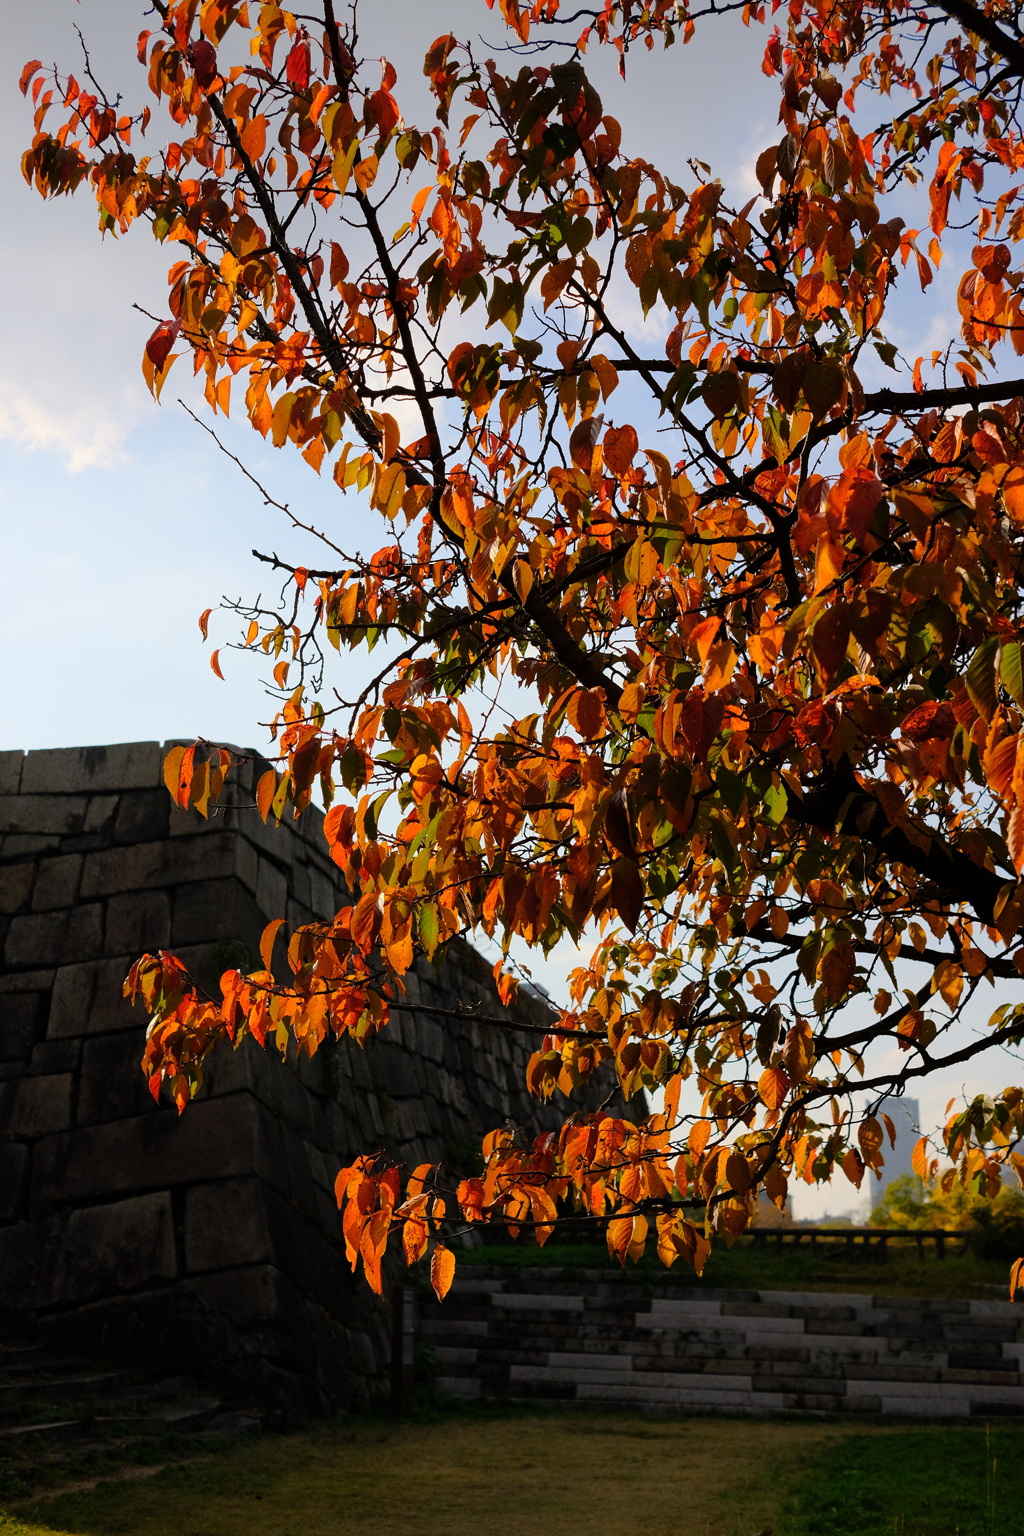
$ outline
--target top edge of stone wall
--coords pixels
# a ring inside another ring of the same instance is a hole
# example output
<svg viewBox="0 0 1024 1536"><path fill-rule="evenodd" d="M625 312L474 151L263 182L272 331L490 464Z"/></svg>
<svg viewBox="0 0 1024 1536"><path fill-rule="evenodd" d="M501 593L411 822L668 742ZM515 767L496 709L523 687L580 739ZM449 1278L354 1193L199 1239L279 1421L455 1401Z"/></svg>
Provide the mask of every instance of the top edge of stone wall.
<svg viewBox="0 0 1024 1536"><path fill-rule="evenodd" d="M159 787L163 784L163 760L171 746L192 744L183 739L173 738L164 742L144 741L23 751L13 750L0 752L0 794L77 794L93 792L112 792ZM232 752L241 757L262 762L262 753L228 744Z"/></svg>

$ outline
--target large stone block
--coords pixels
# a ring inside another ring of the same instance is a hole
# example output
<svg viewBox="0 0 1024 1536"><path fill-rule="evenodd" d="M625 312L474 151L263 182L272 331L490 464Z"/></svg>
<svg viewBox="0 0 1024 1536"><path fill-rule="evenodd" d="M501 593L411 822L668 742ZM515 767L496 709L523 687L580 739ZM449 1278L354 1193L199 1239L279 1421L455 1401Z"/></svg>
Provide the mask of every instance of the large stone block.
<svg viewBox="0 0 1024 1536"><path fill-rule="evenodd" d="M29 1075L35 1077L71 1072L76 1073L80 1068L82 1052L82 1041L74 1039L52 1040L44 1040L37 1043L32 1050L29 1068Z"/></svg>
<svg viewBox="0 0 1024 1536"><path fill-rule="evenodd" d="M74 1078L70 1072L45 1076L25 1077L4 1086L0 1093L0 1135L11 1139L24 1138L33 1140L69 1130L71 1123L72 1097Z"/></svg>
<svg viewBox="0 0 1024 1536"><path fill-rule="evenodd" d="M171 839L98 851L87 856L82 885L83 899L204 880L237 877L254 890L256 877L256 854L245 842L234 834L223 834L215 838L193 838Z"/></svg>
<svg viewBox="0 0 1024 1536"><path fill-rule="evenodd" d="M44 859L40 862L33 892L32 911L39 912L72 906L77 898L82 868L82 857L77 853Z"/></svg>
<svg viewBox="0 0 1024 1536"><path fill-rule="evenodd" d="M136 1029L112 1035L103 1035L86 1040L83 1053L77 1110L77 1125L83 1127L102 1122L160 1113L149 1092L141 1064L145 1040L145 1026L141 1021Z"/></svg>
<svg viewBox="0 0 1024 1536"><path fill-rule="evenodd" d="M266 1263L272 1259L263 1188L256 1178L219 1180L190 1190L186 1195L185 1217L185 1259L187 1271L192 1274L244 1265Z"/></svg>
<svg viewBox="0 0 1024 1536"><path fill-rule="evenodd" d="M255 955L266 919L250 892L235 878L199 881L179 887L175 894L172 933L172 941L175 946L222 940L238 940Z"/></svg>
<svg viewBox="0 0 1024 1536"><path fill-rule="evenodd" d="M35 863L25 863L0 866L0 914L9 915L13 914L26 905L31 891L35 874Z"/></svg>
<svg viewBox="0 0 1024 1536"><path fill-rule="evenodd" d="M154 889L120 894L110 898L107 904L104 952L111 956L125 954L140 955L145 952L169 947L171 940L171 906L169 893L165 890Z"/></svg>
<svg viewBox="0 0 1024 1536"><path fill-rule="evenodd" d="M37 834L50 837L75 836L83 831L89 800L82 794L55 797L48 795L21 794L0 797L0 833Z"/></svg>
<svg viewBox="0 0 1024 1536"><path fill-rule="evenodd" d="M276 1128L245 1095L191 1104L181 1117L168 1105L161 1112L89 1127L42 1140L36 1147L33 1171L32 1202L62 1203L101 1199L123 1193L206 1181L213 1177L232 1177L258 1172L279 1181L283 1176Z"/></svg>
<svg viewBox="0 0 1024 1536"><path fill-rule="evenodd" d="M121 795L113 832L114 841L119 844L132 844L148 842L168 837L173 803L164 785L153 789L129 791Z"/></svg>
<svg viewBox="0 0 1024 1536"><path fill-rule="evenodd" d="M25 758L21 778L21 794L65 794L155 787L161 783L162 753L157 742L138 742L103 746L56 749L31 752Z"/></svg>
<svg viewBox="0 0 1024 1536"><path fill-rule="evenodd" d="M90 797L83 830L85 834L110 834L113 829L121 797L116 794L100 794Z"/></svg>
<svg viewBox="0 0 1024 1536"><path fill-rule="evenodd" d="M25 754L20 750L0 751L0 795L15 795L19 792L22 767Z"/></svg>
<svg viewBox="0 0 1024 1536"><path fill-rule="evenodd" d="M5 963L12 968L26 968L95 959L103 952L103 911L101 903L93 903L59 911L17 916L12 920L4 948Z"/></svg>
<svg viewBox="0 0 1024 1536"><path fill-rule="evenodd" d="M11 1221L17 1216L26 1189L30 1164L30 1148L24 1144L4 1141L0 1146L0 1221ZM0 1298L0 1306L10 1305Z"/></svg>
<svg viewBox="0 0 1024 1536"><path fill-rule="evenodd" d="M270 917L284 914L289 894L289 881L284 871L271 860L261 856L259 863L256 891L256 899L262 911Z"/></svg>
<svg viewBox="0 0 1024 1536"><path fill-rule="evenodd" d="M42 994L29 992L22 993L0 992L0 1061L29 1060L38 1035L42 1005Z"/></svg>
<svg viewBox="0 0 1024 1536"><path fill-rule="evenodd" d="M51 999L47 1030L48 1036L56 1038L80 1035L87 1032L98 970L103 968L102 962L85 962L63 966L56 972Z"/></svg>
<svg viewBox="0 0 1024 1536"><path fill-rule="evenodd" d="M137 1198L76 1210L0 1229L0 1271L4 1276L4 1303L13 1309L29 1308L43 1310L132 1290L140 1286L173 1280L177 1273L170 1197L165 1193L153 1193Z"/></svg>

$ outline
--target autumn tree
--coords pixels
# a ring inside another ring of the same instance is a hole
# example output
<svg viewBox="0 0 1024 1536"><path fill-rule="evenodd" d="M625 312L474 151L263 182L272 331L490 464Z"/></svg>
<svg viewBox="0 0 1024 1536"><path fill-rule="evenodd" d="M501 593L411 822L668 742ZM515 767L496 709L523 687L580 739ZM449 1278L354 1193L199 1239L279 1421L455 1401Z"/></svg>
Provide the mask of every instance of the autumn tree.
<svg viewBox="0 0 1024 1536"><path fill-rule="evenodd" d="M545 1236L572 1210L603 1220L612 1253L704 1263L711 1233L740 1234L760 1190L782 1205L789 1181L862 1180L885 1160L883 1096L1024 1035L1024 1005L985 1006L988 983L1024 975L1024 379L1009 377L1024 346L1021 7L1010 0L794 0L782 11L748 3L741 21L764 32L764 72L779 83L780 129L757 158L758 195L739 201L698 162L679 185L628 142L587 75L588 53L608 47L639 77L650 49L685 44L717 8L662 0L589 9L500 0L509 45L492 61L449 34L437 37L423 66L437 108L429 123L407 122L395 67L361 58L356 12L323 0L302 14L252 0L154 0L154 25L137 43L151 104L125 107L92 78L24 68L36 126L23 171L41 194L94 196L101 230L123 234L142 220L171 253L166 316L147 339L142 370L158 396L177 357L191 359L212 412L243 411L261 437L298 453L339 491L321 570L272 563L285 587L281 607L240 608L225 641L263 651L279 696L274 767L257 788L264 819L302 813L316 791L328 809L324 833L353 898L333 919L289 934L287 981L271 972L272 923L259 970L227 973L211 999L169 953L140 958L126 986L153 1016L144 1069L184 1106L215 1043L291 1039L310 1054L332 1034L364 1040L386 1027L416 956L439 960L455 934L497 939L499 997L514 999L516 952L569 938L597 948L528 1066L533 1093L570 1095L609 1062L623 1090L660 1089L659 1112L642 1123L568 1112L562 1133L529 1143L501 1128L483 1141L484 1176L391 1167L372 1148L338 1179L348 1253L376 1285L388 1235L399 1230L410 1263L430 1251L439 1292L455 1263L444 1239L460 1223L501 1222ZM1014 1086L964 1106L916 1154L919 1172L989 1194L1023 1164L1024 1092ZM958 333L930 356L904 360L890 334L902 293L930 284L944 253L962 264ZM231 752L200 743L167 759L171 795L205 815L232 768ZM340 704L335 654L379 647L380 670L357 699ZM634 290L656 345L616 323L615 285Z"/></svg>

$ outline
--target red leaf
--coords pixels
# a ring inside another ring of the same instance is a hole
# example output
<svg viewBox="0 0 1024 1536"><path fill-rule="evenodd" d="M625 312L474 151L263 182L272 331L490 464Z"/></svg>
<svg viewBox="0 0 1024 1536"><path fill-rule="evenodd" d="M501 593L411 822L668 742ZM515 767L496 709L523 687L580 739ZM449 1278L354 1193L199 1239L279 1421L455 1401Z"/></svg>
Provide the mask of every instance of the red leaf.
<svg viewBox="0 0 1024 1536"><path fill-rule="evenodd" d="M301 38L294 45L287 56L285 70L286 78L291 85L298 90L305 91L309 85L311 73L309 42Z"/></svg>
<svg viewBox="0 0 1024 1536"><path fill-rule="evenodd" d="M216 51L210 42L205 39L199 39L191 45L190 54L196 79L202 90L208 90L218 73Z"/></svg>
<svg viewBox="0 0 1024 1536"><path fill-rule="evenodd" d="M19 80L19 88L22 95L26 95L29 84L35 74L42 68L42 64L40 60L32 60L25 64Z"/></svg>
<svg viewBox="0 0 1024 1536"><path fill-rule="evenodd" d="M158 373L162 370L180 330L180 322L167 320L160 323L146 343L146 353Z"/></svg>

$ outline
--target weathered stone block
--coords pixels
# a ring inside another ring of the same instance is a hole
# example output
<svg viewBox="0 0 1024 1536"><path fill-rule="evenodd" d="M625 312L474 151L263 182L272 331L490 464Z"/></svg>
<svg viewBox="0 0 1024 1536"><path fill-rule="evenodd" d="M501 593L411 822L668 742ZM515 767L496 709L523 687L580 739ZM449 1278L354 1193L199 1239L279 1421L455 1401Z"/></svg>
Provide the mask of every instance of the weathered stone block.
<svg viewBox="0 0 1024 1536"><path fill-rule="evenodd" d="M105 952L109 955L133 954L137 956L147 951L168 947L171 941L171 907L169 893L158 889L123 894L111 897L107 904L105 942Z"/></svg>
<svg viewBox="0 0 1024 1536"><path fill-rule="evenodd" d="M19 792L22 767L25 754L19 750L0 751L0 795L15 795Z"/></svg>
<svg viewBox="0 0 1024 1536"><path fill-rule="evenodd" d="M191 1274L271 1261L273 1257L268 1233L263 1188L255 1178L216 1181L187 1191L185 1211L185 1268Z"/></svg>
<svg viewBox="0 0 1024 1536"><path fill-rule="evenodd" d="M137 1028L143 1016L122 995L123 982L137 954L64 967L56 973L47 1028L49 1039Z"/></svg>
<svg viewBox="0 0 1024 1536"><path fill-rule="evenodd" d="M75 1039L50 1041L44 1040L37 1043L33 1048L29 1065L29 1074L33 1076L44 1076L61 1073L76 1073L80 1066L82 1053L80 1041Z"/></svg>
<svg viewBox="0 0 1024 1536"><path fill-rule="evenodd" d="M77 897L83 862L81 855L72 854L41 860L33 893L32 906L33 911L39 912L73 905Z"/></svg>
<svg viewBox="0 0 1024 1536"><path fill-rule="evenodd" d="M0 1061L28 1060L38 1035L42 1001L41 993L0 993Z"/></svg>
<svg viewBox="0 0 1024 1536"><path fill-rule="evenodd" d="M5 961L9 967L23 968L92 959L101 954L103 945L103 907L97 903L58 911L18 916L12 920L4 949Z"/></svg>
<svg viewBox="0 0 1024 1536"><path fill-rule="evenodd" d="M157 786L161 781L162 755L157 742L139 742L102 746L44 750L27 753L22 770L21 794L67 794L88 791L113 791Z"/></svg>
<svg viewBox="0 0 1024 1536"><path fill-rule="evenodd" d="M53 986L56 973L53 968L46 968L0 974L0 998L4 994L36 991L40 992L47 991Z"/></svg>
<svg viewBox="0 0 1024 1536"><path fill-rule="evenodd" d="M50 837L80 834L83 830L89 800L82 794L61 796L57 798L46 795L21 794L12 796L0 796L0 833L38 834Z"/></svg>
<svg viewBox="0 0 1024 1536"><path fill-rule="evenodd" d="M0 913L7 915L13 914L26 905L31 891L35 873L35 865L31 863L0 866Z"/></svg>
<svg viewBox="0 0 1024 1536"><path fill-rule="evenodd" d="M90 797L83 830L85 834L96 833L108 833L112 831L121 796L114 794L101 794Z"/></svg>
<svg viewBox="0 0 1024 1536"><path fill-rule="evenodd" d="M84 873L83 897L106 896L174 885L183 881L200 879L205 875L229 875L232 871L234 849L224 841L201 848L192 840L186 843L172 844L166 841L155 841L130 847L103 849L88 856ZM208 870L204 866L207 862L213 866Z"/></svg>
<svg viewBox="0 0 1024 1536"><path fill-rule="evenodd" d="M83 1052L77 1111L78 1127L159 1112L150 1094L141 1066L145 1037L145 1025L141 1021L137 1029L117 1034L86 1039Z"/></svg>
<svg viewBox="0 0 1024 1536"><path fill-rule="evenodd" d="M261 857L259 861L256 890L256 899L260 909L270 917L284 914L289 895L289 883L284 872L266 857Z"/></svg>
<svg viewBox="0 0 1024 1536"><path fill-rule="evenodd" d="M420 1051L427 1059L437 1064L442 1062L444 1050L444 1032L436 1019L420 1016L417 1021L417 1039Z"/></svg>
<svg viewBox="0 0 1024 1536"><path fill-rule="evenodd" d="M39 1138L65 1131L71 1126L73 1074L63 1073L50 1076L26 1077L5 1086L0 1099L0 1135L10 1138Z"/></svg>
<svg viewBox="0 0 1024 1536"><path fill-rule="evenodd" d="M12 1142L0 1143L0 1221L11 1221L17 1216L26 1189L30 1163L30 1150L26 1145ZM3 1305L11 1304L3 1301Z"/></svg>
<svg viewBox="0 0 1024 1536"><path fill-rule="evenodd" d="M168 837L172 803L165 786L151 789L130 791L121 795L113 833L114 841L119 844L132 844L148 842Z"/></svg>
<svg viewBox="0 0 1024 1536"><path fill-rule="evenodd" d="M179 887L175 894L172 933L172 941L175 946L219 940L239 940L254 954L258 954L258 945L266 920L252 896L236 878L199 881Z"/></svg>
<svg viewBox="0 0 1024 1536"><path fill-rule="evenodd" d="M57 972L53 987L47 1030L49 1037L64 1037L86 1033L99 964L94 961L61 967Z"/></svg>
<svg viewBox="0 0 1024 1536"><path fill-rule="evenodd" d="M49 851L60 851L63 839L59 836L26 835L21 833L0 837L0 852L6 861L18 861L30 859Z"/></svg>
<svg viewBox="0 0 1024 1536"><path fill-rule="evenodd" d="M208 1180L211 1176L230 1177L265 1170L279 1179L282 1173L274 1168L274 1126L265 1124L257 1106L246 1096L239 1096L192 1104L181 1118L170 1105L160 1113L94 1126L43 1139L37 1146L33 1171L32 1202L95 1200L140 1189L163 1188Z"/></svg>
<svg viewBox="0 0 1024 1536"><path fill-rule="evenodd" d="M129 1200L87 1208L0 1229L0 1271L4 1276L5 1304L13 1308L36 1307L43 1296L49 1305L83 1302L156 1282L173 1280L177 1273L170 1197L165 1193L156 1193Z"/></svg>

